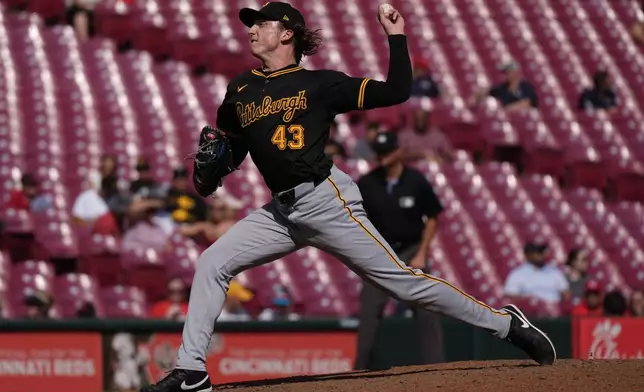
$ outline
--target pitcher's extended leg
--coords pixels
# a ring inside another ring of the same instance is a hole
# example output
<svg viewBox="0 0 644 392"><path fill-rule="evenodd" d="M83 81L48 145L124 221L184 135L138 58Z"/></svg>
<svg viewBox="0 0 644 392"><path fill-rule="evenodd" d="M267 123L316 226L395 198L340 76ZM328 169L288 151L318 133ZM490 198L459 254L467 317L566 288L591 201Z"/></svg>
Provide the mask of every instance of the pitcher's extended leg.
<svg viewBox="0 0 644 392"><path fill-rule="evenodd" d="M222 310L229 284L233 277L246 269L273 261L295 250L297 246L290 236L286 220L269 204L251 213L232 227L199 257L190 297L187 317L183 328L182 343L178 354L177 369L205 371L205 360L216 320Z"/></svg>
<svg viewBox="0 0 644 392"><path fill-rule="evenodd" d="M443 314L491 331L496 337L505 338L510 328L511 316L507 311L495 309L480 301L448 282L418 270L409 268L396 255L369 221L362 207L362 200L359 190L348 175L334 168L326 184L321 184L315 192L316 196L304 201L296 209L308 212L306 222L320 233L310 243L335 255L363 278L391 294L396 299L412 302L425 309Z"/></svg>

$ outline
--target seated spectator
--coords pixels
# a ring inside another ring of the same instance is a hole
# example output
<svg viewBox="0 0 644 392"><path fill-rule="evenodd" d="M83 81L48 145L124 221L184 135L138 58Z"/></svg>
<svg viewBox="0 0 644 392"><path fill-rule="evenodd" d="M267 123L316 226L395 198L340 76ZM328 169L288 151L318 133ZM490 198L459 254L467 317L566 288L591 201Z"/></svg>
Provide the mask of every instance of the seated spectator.
<svg viewBox="0 0 644 392"><path fill-rule="evenodd" d="M586 283L589 279L588 274L589 263L588 258L588 253L581 249L573 249L568 254L566 265L566 273L569 284L572 299L574 306L578 304L584 296Z"/></svg>
<svg viewBox="0 0 644 392"><path fill-rule="evenodd" d="M604 296L603 305L603 312L604 316L624 316L627 314L628 308L626 299L622 293L616 290L608 293Z"/></svg>
<svg viewBox="0 0 644 392"><path fill-rule="evenodd" d="M506 74L506 80L488 90L482 90L476 93L474 99L474 104L478 104L488 95L494 97L504 106L505 110L518 110L538 107L538 99L534 85L523 78L520 72L519 65L515 62L511 61L499 67L499 70Z"/></svg>
<svg viewBox="0 0 644 392"><path fill-rule="evenodd" d="M431 113L423 109L419 108L414 113L414 123L412 128L400 132L399 141L404 156L407 161L425 160L439 162L451 161L453 152L451 143L447 136L439 129L431 125Z"/></svg>
<svg viewBox="0 0 644 392"><path fill-rule="evenodd" d="M93 9L99 0L68 0L67 23L74 27L77 36L80 41L85 41L92 37L95 33L95 25Z"/></svg>
<svg viewBox="0 0 644 392"><path fill-rule="evenodd" d="M344 146L336 140L329 138L325 146L324 153L336 163L336 164L345 160L348 158Z"/></svg>
<svg viewBox="0 0 644 392"><path fill-rule="evenodd" d="M381 129L380 123L373 122L366 125L365 136L359 140L357 142L354 148L353 155L353 159L362 159L368 161L373 161L376 159L376 155L372 147L373 143Z"/></svg>
<svg viewBox="0 0 644 392"><path fill-rule="evenodd" d="M138 179L131 182L129 192L135 197L139 196L144 198L148 193L155 192L160 188L160 184L159 184L153 179L150 166L147 160L141 158L137 163L136 168L138 175Z"/></svg>
<svg viewBox="0 0 644 392"><path fill-rule="evenodd" d="M174 221L178 223L193 223L207 220L207 205L203 198L194 192L190 190L190 181L188 173L186 169L182 167L174 170L173 177L167 193L166 204L167 211L170 213Z"/></svg>
<svg viewBox="0 0 644 392"><path fill-rule="evenodd" d="M99 171L102 179L110 177L114 178L118 178L117 169L117 165L116 158L111 155L104 155L101 159Z"/></svg>
<svg viewBox="0 0 644 392"><path fill-rule="evenodd" d="M193 224L183 225L178 228L178 232L184 236L201 238L209 245L213 243L218 239L231 227L237 222L237 214L242 205L238 200L230 196L223 197L216 195L212 200L209 221L203 222L197 222Z"/></svg>
<svg viewBox="0 0 644 392"><path fill-rule="evenodd" d="M20 210L35 211L42 211L48 208L52 205L51 200L46 195L41 195L38 182L31 174L24 174L21 179L21 189L14 190L10 195L10 197L6 207Z"/></svg>
<svg viewBox="0 0 644 392"><path fill-rule="evenodd" d="M425 59L419 58L415 58L413 64L413 79L411 92L411 96L435 98L440 97L441 93L438 85L434 80L430 72L428 63Z"/></svg>
<svg viewBox="0 0 644 392"><path fill-rule="evenodd" d="M168 281L167 288L167 298L154 304L149 313L149 317L160 319L184 320L187 313L188 305L188 289L181 278L173 278Z"/></svg>
<svg viewBox="0 0 644 392"><path fill-rule="evenodd" d="M253 293L237 281L233 279L230 283L223 309L217 321L249 321L251 318L243 305L253 298Z"/></svg>
<svg viewBox="0 0 644 392"><path fill-rule="evenodd" d="M638 289L632 291L630 302L630 315L636 317L644 317L644 290Z"/></svg>
<svg viewBox="0 0 644 392"><path fill-rule="evenodd" d="M156 191L157 193L150 194L145 198L138 199L134 200L130 208L130 217L134 223L131 226L125 233L122 238L122 246L124 250L128 250L146 248L150 248L158 250L164 248L170 235L173 233L176 227L170 216L164 210L164 195L160 194Z"/></svg>
<svg viewBox="0 0 644 392"><path fill-rule="evenodd" d="M568 282L564 273L555 266L548 263L546 257L547 249L547 245L532 243L528 243L525 247L524 251L526 263L516 268L510 272L505 283L505 293L510 301L516 300L518 301L525 298L535 298L552 303L559 303L560 301L569 299L570 295Z"/></svg>
<svg viewBox="0 0 644 392"><path fill-rule="evenodd" d="M272 306L263 310L258 316L258 320L263 321L273 321L277 320L286 321L296 321L302 318L301 316L295 312L293 299L286 287L279 285L274 288L275 295L272 301Z"/></svg>
<svg viewBox="0 0 644 392"><path fill-rule="evenodd" d="M119 179L117 172L117 165L116 160L113 156L107 155L102 157L99 169L101 177L101 193L106 201L110 200L113 196L121 194L125 187L123 183Z"/></svg>
<svg viewBox="0 0 644 392"><path fill-rule="evenodd" d="M595 280L587 280L585 284L585 288L582 302L575 306L571 312L573 316L601 316L603 313L602 302L603 298L602 297L603 291L599 282Z"/></svg>
<svg viewBox="0 0 644 392"><path fill-rule="evenodd" d="M609 111L614 110L617 104L616 97L611 84L610 77L607 71L598 71L594 74L593 81L593 88L585 89L580 96L579 102L578 106L579 110L594 110L603 109Z"/></svg>
<svg viewBox="0 0 644 392"><path fill-rule="evenodd" d="M26 318L33 320L42 319L49 319L49 313L53 302L50 296L44 292L38 291L30 295L25 298L26 312Z"/></svg>
<svg viewBox="0 0 644 392"><path fill-rule="evenodd" d="M112 156L104 156L101 161L100 169L101 177L101 184L100 195L106 203L117 223L118 229L123 229L125 225L125 221L132 199L130 196L127 184L123 183L118 177L116 159Z"/></svg>
<svg viewBox="0 0 644 392"><path fill-rule="evenodd" d="M88 181L86 185L87 189L80 193L74 202L72 209L72 216L77 223L81 225L93 227L95 232L103 234L116 234L118 230L117 224L115 219L111 213L107 204L100 194L101 182L101 177L99 172L90 172Z"/></svg>

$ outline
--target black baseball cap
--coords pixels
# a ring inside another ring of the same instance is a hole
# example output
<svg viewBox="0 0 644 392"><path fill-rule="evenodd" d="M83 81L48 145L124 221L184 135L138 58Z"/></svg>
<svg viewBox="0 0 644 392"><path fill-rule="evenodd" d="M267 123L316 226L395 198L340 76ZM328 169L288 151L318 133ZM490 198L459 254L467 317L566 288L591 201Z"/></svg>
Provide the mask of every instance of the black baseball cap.
<svg viewBox="0 0 644 392"><path fill-rule="evenodd" d="M379 132L374 141L372 145L373 151L379 156L383 156L393 152L398 149L398 138L396 132Z"/></svg>
<svg viewBox="0 0 644 392"><path fill-rule="evenodd" d="M289 28L297 25L306 26L304 18L298 10L287 3L281 2L267 2L260 10L256 10L249 8L244 8L240 10L239 15L240 20L248 27L252 27L258 19L262 19L276 21L280 21Z"/></svg>

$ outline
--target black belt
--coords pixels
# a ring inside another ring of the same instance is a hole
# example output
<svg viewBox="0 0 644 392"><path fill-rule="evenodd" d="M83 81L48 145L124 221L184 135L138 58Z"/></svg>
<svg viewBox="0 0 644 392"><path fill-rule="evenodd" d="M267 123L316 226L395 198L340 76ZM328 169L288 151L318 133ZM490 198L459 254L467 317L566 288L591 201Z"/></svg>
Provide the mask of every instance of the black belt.
<svg viewBox="0 0 644 392"><path fill-rule="evenodd" d="M281 193L274 196L277 201L281 204L291 204L295 202L295 189L297 186L289 190ZM323 178L316 181L312 181L313 183L314 188L316 187L326 180L326 177Z"/></svg>

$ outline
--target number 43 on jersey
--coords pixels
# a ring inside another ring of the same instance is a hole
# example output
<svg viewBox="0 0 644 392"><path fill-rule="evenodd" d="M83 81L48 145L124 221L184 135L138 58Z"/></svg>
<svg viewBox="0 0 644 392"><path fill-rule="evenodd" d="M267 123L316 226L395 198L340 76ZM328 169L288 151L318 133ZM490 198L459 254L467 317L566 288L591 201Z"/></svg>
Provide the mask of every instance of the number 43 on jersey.
<svg viewBox="0 0 644 392"><path fill-rule="evenodd" d="M285 150L287 147L292 150L298 150L304 148L304 128L300 125L293 124L288 126L288 128L284 125L279 125L276 129L270 141L280 149L278 150ZM292 135L291 140L287 136L287 129L289 135Z"/></svg>

